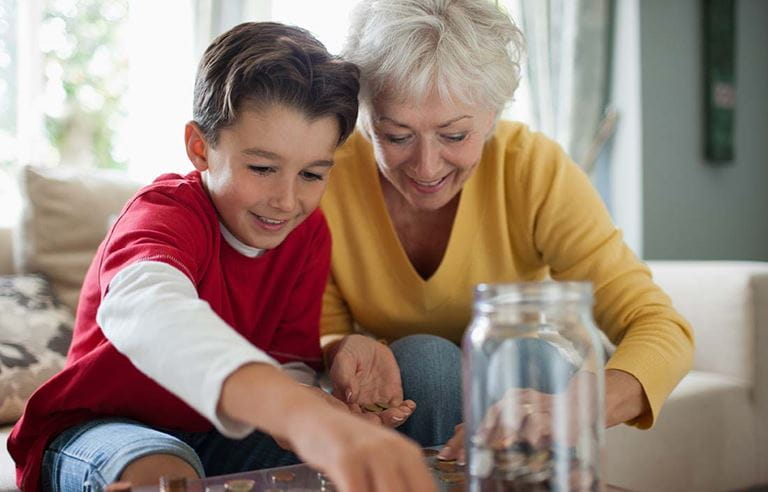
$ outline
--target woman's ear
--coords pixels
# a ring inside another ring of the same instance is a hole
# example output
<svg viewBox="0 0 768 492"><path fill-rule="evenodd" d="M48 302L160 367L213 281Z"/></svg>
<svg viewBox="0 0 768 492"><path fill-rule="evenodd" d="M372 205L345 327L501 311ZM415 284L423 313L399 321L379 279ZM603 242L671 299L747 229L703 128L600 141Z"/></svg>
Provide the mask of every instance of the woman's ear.
<svg viewBox="0 0 768 492"><path fill-rule="evenodd" d="M209 147L201 130L196 122L190 121L185 126L185 146L188 157L196 169L201 172L208 169L208 161L207 152Z"/></svg>

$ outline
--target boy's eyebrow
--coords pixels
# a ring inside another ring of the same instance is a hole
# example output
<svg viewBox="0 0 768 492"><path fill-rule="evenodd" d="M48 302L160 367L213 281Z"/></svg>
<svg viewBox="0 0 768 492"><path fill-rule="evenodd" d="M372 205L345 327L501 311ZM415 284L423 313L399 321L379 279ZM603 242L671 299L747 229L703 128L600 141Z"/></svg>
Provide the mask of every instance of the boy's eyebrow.
<svg viewBox="0 0 768 492"><path fill-rule="evenodd" d="M272 160L280 160L281 156L273 152L257 148L247 148L241 152L245 154L251 156L261 157Z"/></svg>
<svg viewBox="0 0 768 492"><path fill-rule="evenodd" d="M257 148L247 148L241 152L245 154L251 156L260 157L275 161L278 161L282 159L280 155L276 153L269 151ZM319 160L311 162L306 167L320 166L325 167L333 167L334 163L332 160Z"/></svg>

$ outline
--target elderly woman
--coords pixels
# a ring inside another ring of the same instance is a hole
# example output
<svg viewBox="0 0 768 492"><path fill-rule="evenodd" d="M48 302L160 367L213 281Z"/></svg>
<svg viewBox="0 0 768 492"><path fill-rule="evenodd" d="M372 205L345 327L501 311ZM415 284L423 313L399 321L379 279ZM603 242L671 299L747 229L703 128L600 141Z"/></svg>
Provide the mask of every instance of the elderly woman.
<svg viewBox="0 0 768 492"><path fill-rule="evenodd" d="M445 443L461 420L461 353L458 345L470 319L473 285L482 282L538 281L543 279L592 281L594 292L594 316L601 330L618 346L605 367L605 413L608 427L624 422L643 428L651 427L665 399L692 363L692 329L672 308L669 298L653 283L649 270L628 248L587 177L553 141L521 124L497 119L518 86L523 37L511 20L489 0L365 0L356 8L344 56L362 69L359 130L337 153L333 175L322 204L333 235L332 272L325 294L321 324L324 350L337 397L363 405L380 402L398 404L380 414L385 423L397 427L426 446Z"/></svg>

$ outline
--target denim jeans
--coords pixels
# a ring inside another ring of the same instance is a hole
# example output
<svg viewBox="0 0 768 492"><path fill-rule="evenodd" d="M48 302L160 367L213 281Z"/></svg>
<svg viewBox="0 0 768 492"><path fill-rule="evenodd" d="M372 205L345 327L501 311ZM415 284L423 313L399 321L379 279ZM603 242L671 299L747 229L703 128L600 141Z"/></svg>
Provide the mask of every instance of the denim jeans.
<svg viewBox="0 0 768 492"><path fill-rule="evenodd" d="M180 458L190 464L201 477L246 471L256 469L296 464L300 461L294 454L279 447L271 437L257 431L240 440L226 438L215 430L208 432L185 432L154 428L128 419L109 418L90 421L66 430L53 439L46 450L43 459L41 486L44 491L100 491L108 484L118 480L125 467L134 460L152 454L169 454Z"/></svg>

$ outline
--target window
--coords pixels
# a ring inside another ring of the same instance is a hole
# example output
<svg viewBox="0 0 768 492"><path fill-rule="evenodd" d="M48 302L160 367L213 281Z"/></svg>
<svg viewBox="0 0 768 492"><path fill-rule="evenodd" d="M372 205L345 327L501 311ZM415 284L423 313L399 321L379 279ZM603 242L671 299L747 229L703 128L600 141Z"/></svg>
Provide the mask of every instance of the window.
<svg viewBox="0 0 768 492"><path fill-rule="evenodd" d="M63 164L76 166L125 169L127 161L125 149L127 58L125 34L129 0L0 0L0 224L7 225L15 220L19 205L16 189L16 172L21 163Z"/></svg>

